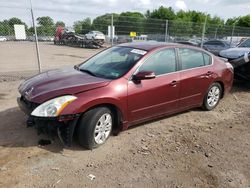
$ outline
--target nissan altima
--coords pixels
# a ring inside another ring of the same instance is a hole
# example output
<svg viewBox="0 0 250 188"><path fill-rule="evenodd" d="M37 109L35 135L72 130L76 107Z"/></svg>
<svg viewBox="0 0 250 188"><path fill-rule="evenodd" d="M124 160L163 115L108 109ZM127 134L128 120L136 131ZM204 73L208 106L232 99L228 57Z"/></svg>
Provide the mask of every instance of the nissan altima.
<svg viewBox="0 0 250 188"><path fill-rule="evenodd" d="M230 91L233 81L233 67L228 63L206 51L199 48L178 44L150 42L127 43L109 48L99 53L82 63L71 68L52 70L39 74L24 81L19 87L20 96L17 101L20 107L28 116L27 125L36 127L38 131L48 133L53 135L56 133L62 142L66 145L71 145L73 135L75 135L81 145L89 149L95 148L105 143L111 134L117 135L120 131L125 130L129 127L137 124L193 108L201 107L205 110L211 110L215 108L223 96Z"/></svg>

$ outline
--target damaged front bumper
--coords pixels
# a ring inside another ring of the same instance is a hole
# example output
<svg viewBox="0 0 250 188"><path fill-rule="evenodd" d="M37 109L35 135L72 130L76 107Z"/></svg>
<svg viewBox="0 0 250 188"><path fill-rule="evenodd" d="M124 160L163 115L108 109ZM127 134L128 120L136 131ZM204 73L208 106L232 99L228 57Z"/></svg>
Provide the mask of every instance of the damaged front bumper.
<svg viewBox="0 0 250 188"><path fill-rule="evenodd" d="M232 60L228 61L233 65L234 69L234 73L236 78L239 79L247 81L250 81L250 52L247 56L247 54L242 57Z"/></svg>
<svg viewBox="0 0 250 188"><path fill-rule="evenodd" d="M71 146L72 144L74 131L79 118L80 114L76 114L64 115L56 117L38 117L29 115L31 114L31 113L39 104L32 103L28 101L23 97L18 97L17 100L19 106L22 111L27 115L28 115L27 123L27 127L35 127L37 130L38 135L42 134L46 134L53 138L57 135L61 141L65 146Z"/></svg>

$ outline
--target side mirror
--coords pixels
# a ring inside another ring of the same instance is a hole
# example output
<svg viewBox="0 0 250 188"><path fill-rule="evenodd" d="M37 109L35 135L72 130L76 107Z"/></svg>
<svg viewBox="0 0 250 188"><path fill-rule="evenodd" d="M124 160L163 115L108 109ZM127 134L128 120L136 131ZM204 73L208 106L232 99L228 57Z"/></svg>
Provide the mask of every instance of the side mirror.
<svg viewBox="0 0 250 188"><path fill-rule="evenodd" d="M154 72L150 71L142 71L140 72L139 72L133 76L133 80L136 81L145 80L150 79L154 79L156 76Z"/></svg>

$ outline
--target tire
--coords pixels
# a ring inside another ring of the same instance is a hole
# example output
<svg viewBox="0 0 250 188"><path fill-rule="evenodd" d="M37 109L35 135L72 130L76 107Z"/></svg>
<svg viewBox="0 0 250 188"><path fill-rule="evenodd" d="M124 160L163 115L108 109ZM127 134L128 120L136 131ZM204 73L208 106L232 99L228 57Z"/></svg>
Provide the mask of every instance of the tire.
<svg viewBox="0 0 250 188"><path fill-rule="evenodd" d="M105 107L98 107L93 109L92 109L87 112L81 117L79 122L78 124L77 135L80 145L88 149L93 149L98 147L106 142L110 135L112 131L112 127L114 123L114 117L110 109Z"/></svg>
<svg viewBox="0 0 250 188"><path fill-rule="evenodd" d="M203 109L209 111L213 109L218 105L222 95L222 88L220 84L216 82L217 83L213 83L209 88L204 98L203 103Z"/></svg>

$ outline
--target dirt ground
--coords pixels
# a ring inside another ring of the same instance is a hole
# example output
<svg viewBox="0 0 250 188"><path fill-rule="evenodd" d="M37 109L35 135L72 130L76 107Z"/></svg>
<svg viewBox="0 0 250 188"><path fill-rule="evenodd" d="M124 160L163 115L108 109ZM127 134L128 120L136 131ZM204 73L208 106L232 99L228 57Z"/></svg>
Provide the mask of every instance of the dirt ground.
<svg viewBox="0 0 250 188"><path fill-rule="evenodd" d="M103 187L151 187L184 188L195 187L250 188L250 88L243 83L235 83L232 92L223 99L214 111L207 112L196 109L140 125L123 132L119 135L110 137L106 144L99 148L91 151L82 149L76 141L71 148L63 148L58 139L48 146L39 146L38 141L46 136L36 134L35 128L26 128L25 122L26 118L18 108L15 100L18 95L17 88L21 81L0 81L0 187ZM47 59L52 61L48 64L48 68L61 67L56 63L63 61L67 62L62 66L67 66L72 58L72 64L76 64L81 59L72 56L86 57L98 51L76 48L47 46L40 47L48 55ZM14 59L6 53L3 60ZM64 54L68 54L57 59L55 54ZM96 179L87 178L90 174L94 175ZM0 66L6 70L1 58ZM23 66L19 70L27 70ZM0 44L0 54L2 49Z"/></svg>

